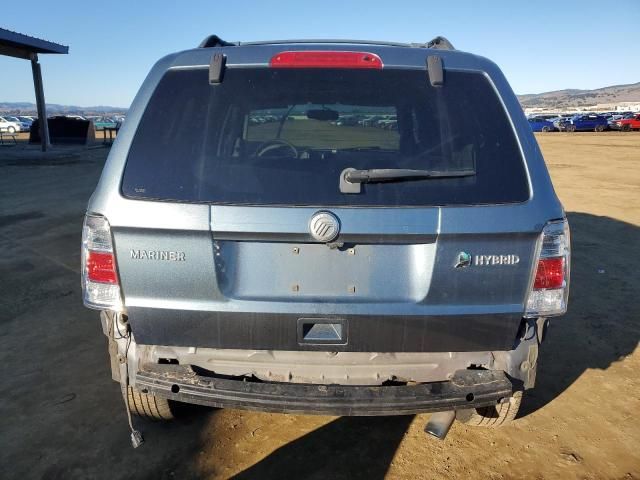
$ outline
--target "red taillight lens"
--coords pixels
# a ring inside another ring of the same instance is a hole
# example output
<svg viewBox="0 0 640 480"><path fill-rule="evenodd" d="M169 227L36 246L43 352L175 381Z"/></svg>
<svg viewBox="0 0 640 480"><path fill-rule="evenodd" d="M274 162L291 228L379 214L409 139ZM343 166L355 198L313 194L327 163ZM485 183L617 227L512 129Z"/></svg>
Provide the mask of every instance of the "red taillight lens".
<svg viewBox="0 0 640 480"><path fill-rule="evenodd" d="M272 57L270 61L270 67L275 68L341 68L364 69L382 69L383 65L379 56L375 54L364 52L324 51L285 51L277 54Z"/></svg>
<svg viewBox="0 0 640 480"><path fill-rule="evenodd" d="M546 258L540 259L538 263L534 285L533 289L551 289L562 288L565 276L565 259L563 256L558 258Z"/></svg>
<svg viewBox="0 0 640 480"><path fill-rule="evenodd" d="M113 253L106 253L102 252L88 251L86 260L87 276L90 281L111 284L118 284L117 275L115 269L115 262Z"/></svg>

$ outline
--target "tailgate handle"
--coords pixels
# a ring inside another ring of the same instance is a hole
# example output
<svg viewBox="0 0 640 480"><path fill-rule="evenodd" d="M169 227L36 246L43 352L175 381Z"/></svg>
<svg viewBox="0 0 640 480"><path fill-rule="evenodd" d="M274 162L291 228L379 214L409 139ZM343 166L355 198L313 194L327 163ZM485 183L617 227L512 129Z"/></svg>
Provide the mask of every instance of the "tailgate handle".
<svg viewBox="0 0 640 480"><path fill-rule="evenodd" d="M313 318L298 318L298 343L303 344L344 345L347 343L347 323L345 319Z"/></svg>

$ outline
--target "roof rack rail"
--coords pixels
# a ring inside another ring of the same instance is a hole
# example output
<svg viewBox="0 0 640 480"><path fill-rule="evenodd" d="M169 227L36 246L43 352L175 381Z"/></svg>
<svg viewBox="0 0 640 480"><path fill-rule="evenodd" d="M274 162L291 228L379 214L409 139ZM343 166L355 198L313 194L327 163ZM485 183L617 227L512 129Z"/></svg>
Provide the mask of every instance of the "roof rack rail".
<svg viewBox="0 0 640 480"><path fill-rule="evenodd" d="M277 40L249 42L229 42L222 40L218 35L209 35L200 43L199 48L224 47L246 45L265 45L286 44L307 43L330 44L328 43L349 44L363 44L389 46L410 47L426 48L448 50L456 50L453 46L445 37L437 36L426 44L420 43L404 43L380 41L353 40L337 39L312 39L290 40Z"/></svg>
<svg viewBox="0 0 640 480"><path fill-rule="evenodd" d="M232 46L236 46L237 43L228 42L223 40L217 35L209 35L199 44L198 48L222 47Z"/></svg>
<svg viewBox="0 0 640 480"><path fill-rule="evenodd" d="M433 39L426 44L427 48L435 49L450 50L456 50L453 46L449 41L449 40L442 36L438 36Z"/></svg>

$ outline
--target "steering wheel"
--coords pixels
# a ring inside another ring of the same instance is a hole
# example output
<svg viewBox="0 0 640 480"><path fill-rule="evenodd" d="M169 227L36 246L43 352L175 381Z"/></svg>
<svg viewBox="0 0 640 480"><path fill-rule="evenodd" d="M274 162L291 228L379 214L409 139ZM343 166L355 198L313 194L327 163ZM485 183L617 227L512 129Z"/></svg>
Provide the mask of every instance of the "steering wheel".
<svg viewBox="0 0 640 480"><path fill-rule="evenodd" d="M264 142L257 147L256 154L257 157L262 157L267 153L271 151L283 148L286 148L290 150L295 158L298 158L299 153L295 146L289 142L285 140L279 139L273 139Z"/></svg>

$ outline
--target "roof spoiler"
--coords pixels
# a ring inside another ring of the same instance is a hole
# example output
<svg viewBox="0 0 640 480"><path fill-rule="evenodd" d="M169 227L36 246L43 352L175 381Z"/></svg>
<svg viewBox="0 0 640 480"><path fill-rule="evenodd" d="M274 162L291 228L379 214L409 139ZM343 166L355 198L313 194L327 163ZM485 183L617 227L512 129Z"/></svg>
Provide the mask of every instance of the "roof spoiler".
<svg viewBox="0 0 640 480"><path fill-rule="evenodd" d="M442 36L438 36L427 43L427 48L435 49L448 50L456 50L453 46L449 41L449 40Z"/></svg>
<svg viewBox="0 0 640 480"><path fill-rule="evenodd" d="M219 36L215 35L209 35L199 44L198 48L222 47L234 46L238 45L235 43L229 42L222 40Z"/></svg>
<svg viewBox="0 0 640 480"><path fill-rule="evenodd" d="M406 44L391 42L381 42L357 40L284 40L253 42L229 42L222 40L218 35L209 35L199 44L198 48L203 48L226 47L244 45L258 45L281 44L308 43L348 43L391 46L425 48L445 50L455 50L452 44L443 36L438 36L427 43L416 43Z"/></svg>

